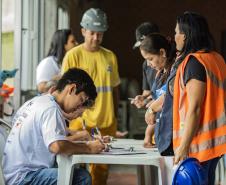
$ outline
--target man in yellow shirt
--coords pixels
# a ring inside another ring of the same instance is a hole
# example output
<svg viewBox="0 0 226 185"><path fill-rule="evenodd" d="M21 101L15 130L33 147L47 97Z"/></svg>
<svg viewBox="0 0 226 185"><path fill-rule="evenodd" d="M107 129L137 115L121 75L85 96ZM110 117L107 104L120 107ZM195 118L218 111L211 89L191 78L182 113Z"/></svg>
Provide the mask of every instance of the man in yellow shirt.
<svg viewBox="0 0 226 185"><path fill-rule="evenodd" d="M80 44L69 51L64 58L62 66L62 73L66 72L70 68L75 67L80 68L86 71L92 78L97 89L98 94L95 103L94 108L90 110L85 111L80 119L74 120L70 123L70 128L75 130L82 129L82 121L85 120L88 131L89 130L96 127L99 129L102 135L108 135L115 136L117 125L116 117L118 105L118 87L120 83L120 80L118 72L117 58L113 52L101 46L102 41L104 33L108 28L107 19L106 14L102 10L98 9L91 8L85 12L80 23L82 27L81 31L84 38L84 43ZM92 185L105 185L107 180L108 172L108 165L96 165L92 164L90 170L92 177Z"/></svg>

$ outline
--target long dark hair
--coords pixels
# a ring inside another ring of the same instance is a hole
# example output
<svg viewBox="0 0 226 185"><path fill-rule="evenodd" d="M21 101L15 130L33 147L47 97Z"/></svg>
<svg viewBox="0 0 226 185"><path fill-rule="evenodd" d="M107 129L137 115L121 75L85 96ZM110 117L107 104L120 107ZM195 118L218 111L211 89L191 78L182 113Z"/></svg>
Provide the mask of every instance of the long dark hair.
<svg viewBox="0 0 226 185"><path fill-rule="evenodd" d="M161 83L164 83L169 75L171 67L175 60L176 54L176 47L175 42L171 41L171 39L168 39L164 36L158 33L154 33L147 35L141 43L140 48L142 50L148 53L160 55L160 49L165 49L166 52L166 56L167 60L165 68L166 72L162 75L161 80L160 78Z"/></svg>
<svg viewBox="0 0 226 185"><path fill-rule="evenodd" d="M181 52L181 55L180 60L182 60L190 53L195 52L199 50L204 50L202 51L208 52L215 49L215 45L213 37L209 30L209 27L207 22L205 18L197 13L193 12L186 11L183 15L178 16L176 21L178 25L179 31L181 33L185 34L185 41L184 46Z"/></svg>
<svg viewBox="0 0 226 185"><path fill-rule="evenodd" d="M64 47L65 43L66 45L68 40L69 35L73 34L71 30L69 29L64 29L60 30L57 30L54 34L52 38L50 48L48 52L47 56L52 56L56 57L58 65L61 65L62 63L62 61L66 52Z"/></svg>

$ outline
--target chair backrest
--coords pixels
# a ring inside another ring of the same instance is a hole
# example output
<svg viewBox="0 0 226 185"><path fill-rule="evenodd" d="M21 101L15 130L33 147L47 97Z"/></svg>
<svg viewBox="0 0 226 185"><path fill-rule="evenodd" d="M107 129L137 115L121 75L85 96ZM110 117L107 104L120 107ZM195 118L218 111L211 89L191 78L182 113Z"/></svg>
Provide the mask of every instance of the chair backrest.
<svg viewBox="0 0 226 185"><path fill-rule="evenodd" d="M0 161L2 161L3 153L5 144L9 133L11 129L11 125L4 120L0 118Z"/></svg>
<svg viewBox="0 0 226 185"><path fill-rule="evenodd" d="M2 170L2 160L4 149L5 144L9 133L11 129L11 125L4 120L0 118L0 183L1 185L5 185L4 178Z"/></svg>
<svg viewBox="0 0 226 185"><path fill-rule="evenodd" d="M4 179L1 163L0 166L0 183L1 185L5 185L5 180Z"/></svg>

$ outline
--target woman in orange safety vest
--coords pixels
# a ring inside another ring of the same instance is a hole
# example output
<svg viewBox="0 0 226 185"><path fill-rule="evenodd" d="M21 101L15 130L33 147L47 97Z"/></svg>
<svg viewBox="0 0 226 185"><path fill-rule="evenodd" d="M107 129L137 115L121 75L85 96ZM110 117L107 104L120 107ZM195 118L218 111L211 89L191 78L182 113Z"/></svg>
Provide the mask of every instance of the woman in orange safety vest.
<svg viewBox="0 0 226 185"><path fill-rule="evenodd" d="M177 21L175 31L175 38L177 50L181 53L180 59L182 62L178 68L175 80L174 87L173 114L173 145L175 156L174 163L176 164L180 161L184 160L187 156L197 158L206 171L209 185L213 185L215 177L214 176L217 163L222 155L226 153L226 116L225 112L226 94L226 87L225 83L226 77L226 65L224 60L218 53L214 51L214 44L212 36L209 31L207 21L201 15L191 12L186 12L182 15L177 17Z"/></svg>

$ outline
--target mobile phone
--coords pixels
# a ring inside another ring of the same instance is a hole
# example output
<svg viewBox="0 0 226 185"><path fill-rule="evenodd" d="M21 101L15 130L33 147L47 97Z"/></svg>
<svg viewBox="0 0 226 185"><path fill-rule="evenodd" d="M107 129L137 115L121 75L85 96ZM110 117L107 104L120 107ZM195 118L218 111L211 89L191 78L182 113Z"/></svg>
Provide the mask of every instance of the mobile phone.
<svg viewBox="0 0 226 185"><path fill-rule="evenodd" d="M132 101L133 100L135 99L133 98L128 98L128 100Z"/></svg>

